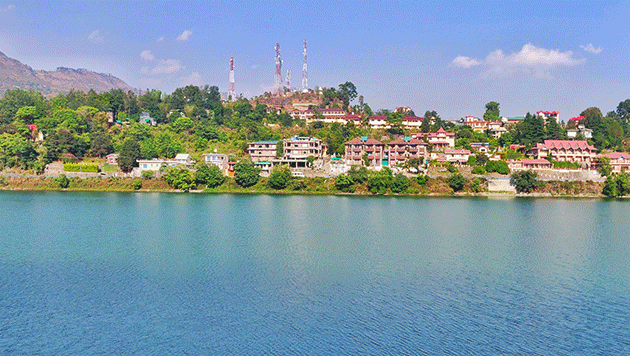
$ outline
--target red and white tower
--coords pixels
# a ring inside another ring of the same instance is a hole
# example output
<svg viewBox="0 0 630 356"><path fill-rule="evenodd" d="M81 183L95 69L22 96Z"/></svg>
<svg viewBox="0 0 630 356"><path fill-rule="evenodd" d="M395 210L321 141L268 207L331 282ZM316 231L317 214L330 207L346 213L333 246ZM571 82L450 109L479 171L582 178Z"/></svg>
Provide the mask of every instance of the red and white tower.
<svg viewBox="0 0 630 356"><path fill-rule="evenodd" d="M280 46L278 42L275 47L276 54L275 57L275 80L274 85L278 95L282 95L283 85L282 75L281 73L282 61L280 55Z"/></svg>
<svg viewBox="0 0 630 356"><path fill-rule="evenodd" d="M234 70L234 59L235 58L231 57L230 62L230 68L229 83L228 96L228 100L233 101L237 100L236 99L235 85Z"/></svg>

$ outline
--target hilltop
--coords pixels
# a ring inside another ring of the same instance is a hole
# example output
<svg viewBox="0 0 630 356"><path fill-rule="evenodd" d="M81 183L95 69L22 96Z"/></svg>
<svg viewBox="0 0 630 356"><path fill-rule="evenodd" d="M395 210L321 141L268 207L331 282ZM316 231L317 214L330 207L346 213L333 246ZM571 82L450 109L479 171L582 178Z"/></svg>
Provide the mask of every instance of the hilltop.
<svg viewBox="0 0 630 356"><path fill-rule="evenodd" d="M68 92L73 89L88 92L91 88L98 92L104 92L116 88L127 90L133 90L133 88L118 78L111 75L98 73L84 69L73 69L61 67L54 71L35 70L29 66L24 64L17 60L10 58L0 51L0 94L9 89L37 90L45 95Z"/></svg>

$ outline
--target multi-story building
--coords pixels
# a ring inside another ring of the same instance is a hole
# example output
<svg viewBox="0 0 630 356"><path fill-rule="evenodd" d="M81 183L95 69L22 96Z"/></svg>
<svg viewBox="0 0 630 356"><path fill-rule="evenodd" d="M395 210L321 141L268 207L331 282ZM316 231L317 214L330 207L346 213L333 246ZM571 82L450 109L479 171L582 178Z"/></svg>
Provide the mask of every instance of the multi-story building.
<svg viewBox="0 0 630 356"><path fill-rule="evenodd" d="M612 152L601 155L600 157L608 157L610 160L610 164L614 172L621 172L623 168L627 171L630 170L630 154L623 152Z"/></svg>
<svg viewBox="0 0 630 356"><path fill-rule="evenodd" d="M368 125L373 129L385 129L392 128L387 119L387 116L383 115L376 115L368 118Z"/></svg>
<svg viewBox="0 0 630 356"><path fill-rule="evenodd" d="M558 111L538 111L537 114L538 116L543 118L546 125L549 121L549 119L555 119L558 123L559 113Z"/></svg>
<svg viewBox="0 0 630 356"><path fill-rule="evenodd" d="M320 159L322 158L324 151L324 146L322 140L315 137L302 137L295 136L283 140L283 159L291 159L298 160L305 159L310 156Z"/></svg>
<svg viewBox="0 0 630 356"><path fill-rule="evenodd" d="M567 161L581 164L584 167L589 167L594 163L596 156L596 147L589 145L586 141L578 140L545 140L544 143L538 143L535 147L530 150L529 154L540 159L548 157L549 153L555 161Z"/></svg>
<svg viewBox="0 0 630 356"><path fill-rule="evenodd" d="M447 132L441 127L434 133L416 133L412 134L412 138L422 139L426 137L429 144L433 145L434 149L439 149L449 147L454 147L455 143L455 132Z"/></svg>
<svg viewBox="0 0 630 356"><path fill-rule="evenodd" d="M361 136L353 139L345 143L345 156L346 164L351 165L364 165L363 156L366 155L369 161L369 166L381 166L383 162L384 152L384 143L366 136Z"/></svg>
<svg viewBox="0 0 630 356"><path fill-rule="evenodd" d="M422 164L426 159L426 143L421 140L408 137L404 137L404 138L391 141L387 143L388 149L387 155L389 159L389 164L394 165L407 162L408 160L415 159L419 159Z"/></svg>
<svg viewBox="0 0 630 356"><path fill-rule="evenodd" d="M258 141L248 143L248 152L253 162L270 161L276 158L276 153L277 141Z"/></svg>
<svg viewBox="0 0 630 356"><path fill-rule="evenodd" d="M204 158L204 162L208 165L214 165L220 168L222 172L226 172L228 168L228 164L229 158L227 154L221 154L214 152L216 153L205 153L203 154Z"/></svg>
<svg viewBox="0 0 630 356"><path fill-rule="evenodd" d="M345 123L344 117L348 115L347 111L341 108L316 108L302 111L300 110L295 110L290 113L294 118L304 120L308 123L315 121L320 121L328 123ZM318 119L316 112L322 113Z"/></svg>
<svg viewBox="0 0 630 356"><path fill-rule="evenodd" d="M404 116L402 120L402 124L404 128L411 129L420 129L423 119L422 117L412 116Z"/></svg>

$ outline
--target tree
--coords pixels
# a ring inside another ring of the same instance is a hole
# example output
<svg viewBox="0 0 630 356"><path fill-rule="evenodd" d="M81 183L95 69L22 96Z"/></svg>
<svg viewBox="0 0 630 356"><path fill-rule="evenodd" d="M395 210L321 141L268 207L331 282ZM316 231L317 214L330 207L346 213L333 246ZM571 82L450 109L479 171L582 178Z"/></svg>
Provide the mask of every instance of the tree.
<svg viewBox="0 0 630 356"><path fill-rule="evenodd" d="M31 90L27 91L20 89L7 89L0 101L0 123L9 123L14 120L16 114L21 107L30 106L36 107L35 112L42 114L45 107L45 101L44 97L41 93Z"/></svg>
<svg viewBox="0 0 630 356"><path fill-rule="evenodd" d="M510 178L510 184L513 185L518 193L530 193L538 186L537 175L536 171L529 170L524 171L518 171L513 173Z"/></svg>
<svg viewBox="0 0 630 356"><path fill-rule="evenodd" d="M565 134L563 130L558 123L556 119L557 118L550 118L548 119L547 128L547 139L559 140L565 138Z"/></svg>
<svg viewBox="0 0 630 356"><path fill-rule="evenodd" d="M617 192L618 196L624 196L630 194L630 181L625 173L619 173L621 174L617 174L616 180Z"/></svg>
<svg viewBox="0 0 630 356"><path fill-rule="evenodd" d="M356 87L353 83L349 82L344 83L339 85L339 90L337 94L338 99L342 101L345 109L350 105L350 102L354 100L357 96L357 92Z"/></svg>
<svg viewBox="0 0 630 356"><path fill-rule="evenodd" d="M465 179L460 173L456 173L454 174L447 178L448 185L456 192L462 190L465 184Z"/></svg>
<svg viewBox="0 0 630 356"><path fill-rule="evenodd" d="M268 180L268 184L271 188L276 190L285 189L288 185L292 179L292 175L290 170L287 165L278 165L280 166L275 166L270 175Z"/></svg>
<svg viewBox="0 0 630 356"><path fill-rule="evenodd" d="M615 197L618 195L617 190L617 186L615 178L612 176L608 176L602 191L602 194L606 195L608 197Z"/></svg>
<svg viewBox="0 0 630 356"><path fill-rule="evenodd" d="M352 180L354 182L361 184L368 180L369 175L369 172L366 167L360 166L362 167L357 168L356 166L352 166L350 170L348 171L348 175Z"/></svg>
<svg viewBox="0 0 630 356"><path fill-rule="evenodd" d="M488 162L489 161L488 157L484 154L482 153L478 153L480 154L475 155L475 159L476 165L483 166L485 166Z"/></svg>
<svg viewBox="0 0 630 356"><path fill-rule="evenodd" d="M69 187L69 179L63 174L61 174L57 179L58 186L62 189L65 189Z"/></svg>
<svg viewBox="0 0 630 356"><path fill-rule="evenodd" d="M138 142L132 139L127 139L123 144L122 148L121 148L118 160L118 164L121 170L127 173L131 171L137 164L136 160L141 159L141 150L140 146Z"/></svg>
<svg viewBox="0 0 630 356"><path fill-rule="evenodd" d="M97 157L101 158L115 151L114 149L109 135L105 132L98 132L93 136L90 151L90 156Z"/></svg>
<svg viewBox="0 0 630 356"><path fill-rule="evenodd" d="M220 186L225 181L225 177L222 173L220 168L214 165L208 165L204 162L200 162L195 165L196 171L194 175L195 181L197 185L205 185L210 188L214 188Z"/></svg>
<svg viewBox="0 0 630 356"><path fill-rule="evenodd" d="M421 132L426 133L430 132L431 128L431 122L432 116L431 111L426 111L423 118L421 125Z"/></svg>
<svg viewBox="0 0 630 356"><path fill-rule="evenodd" d="M472 169L471 173L473 174L477 174L481 175L486 173L485 168L482 166L476 166Z"/></svg>
<svg viewBox="0 0 630 356"><path fill-rule="evenodd" d="M349 175L341 174L342 175L338 175L335 179L335 188L343 192L353 192L355 191L355 187L354 180Z"/></svg>
<svg viewBox="0 0 630 356"><path fill-rule="evenodd" d="M276 145L276 157L279 158L283 156L284 151L283 144L283 140L278 140L277 144Z"/></svg>
<svg viewBox="0 0 630 356"><path fill-rule="evenodd" d="M611 165L610 164L610 158L606 156L601 156L596 158L596 163L598 167L597 170L599 174L603 177L609 177L611 174L613 169Z"/></svg>
<svg viewBox="0 0 630 356"><path fill-rule="evenodd" d="M255 185L258 181L260 177L261 170L257 167L251 161L243 160L235 164L234 168L235 178L236 183L241 186L245 188Z"/></svg>
<svg viewBox="0 0 630 356"><path fill-rule="evenodd" d="M500 174L505 175L509 174L510 171L507 162L500 160L502 161L488 161L486 164L485 168L487 172L496 172Z"/></svg>
<svg viewBox="0 0 630 356"><path fill-rule="evenodd" d="M380 171L371 172L368 179L367 187L370 192L374 194L384 194L390 186L393 180L393 174L391 170L387 167L383 167Z"/></svg>
<svg viewBox="0 0 630 356"><path fill-rule="evenodd" d="M171 167L167 168L165 173L164 178L168 185L175 189L186 191L196 188L195 181L194 177L192 172L186 168L182 166L175 167Z"/></svg>
<svg viewBox="0 0 630 356"><path fill-rule="evenodd" d="M404 175L399 173L395 177L391 184L391 191L395 193L401 193L405 192L408 188L410 184L409 179L405 176Z"/></svg>
<svg viewBox="0 0 630 356"><path fill-rule="evenodd" d="M499 103L492 101L485 105L486 110L483 116L484 120L487 121L496 121L500 119Z"/></svg>

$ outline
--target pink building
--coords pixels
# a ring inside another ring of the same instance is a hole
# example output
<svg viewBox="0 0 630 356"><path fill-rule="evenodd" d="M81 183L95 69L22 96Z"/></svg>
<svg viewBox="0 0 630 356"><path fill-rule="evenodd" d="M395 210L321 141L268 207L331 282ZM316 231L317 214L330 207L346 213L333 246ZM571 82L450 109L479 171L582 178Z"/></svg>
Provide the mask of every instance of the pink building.
<svg viewBox="0 0 630 356"><path fill-rule="evenodd" d="M584 167L589 167L594 163L596 156L596 147L589 145L586 141L578 140L545 140L544 143L538 143L535 147L530 150L529 154L539 159L545 159L550 153L555 161L565 161L579 163Z"/></svg>
<svg viewBox="0 0 630 356"><path fill-rule="evenodd" d="M612 152L601 155L600 157L606 157L610 158L610 164L612 167L614 172L621 172L621 169L630 170L630 154L623 152Z"/></svg>
<svg viewBox="0 0 630 356"><path fill-rule="evenodd" d="M360 165L364 164L363 159L364 154L366 153L371 166L381 166L384 155L384 144L377 140L364 136L353 139L345 143L345 160L348 165Z"/></svg>
<svg viewBox="0 0 630 356"><path fill-rule="evenodd" d="M434 133L413 133L411 136L412 138L423 139L426 137L428 143L433 145L435 149L450 147L454 147L455 143L455 132L446 132L441 126L440 129Z"/></svg>
<svg viewBox="0 0 630 356"><path fill-rule="evenodd" d="M388 156L390 165L395 165L400 163L404 163L411 159L419 159L422 164L426 159L426 143L423 141L418 139L414 139L410 137L405 137L403 138L394 140L387 143L388 149Z"/></svg>

